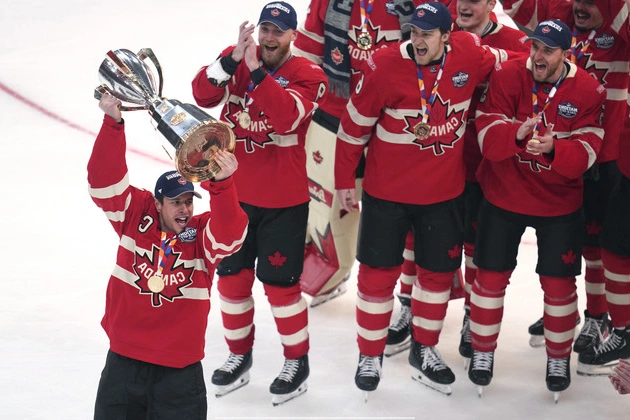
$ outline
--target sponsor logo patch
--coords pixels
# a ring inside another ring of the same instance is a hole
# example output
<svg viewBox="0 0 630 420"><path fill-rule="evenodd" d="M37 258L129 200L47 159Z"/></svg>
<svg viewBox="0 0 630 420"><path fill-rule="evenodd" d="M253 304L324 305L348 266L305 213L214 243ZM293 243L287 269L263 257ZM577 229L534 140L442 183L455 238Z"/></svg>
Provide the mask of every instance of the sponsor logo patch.
<svg viewBox="0 0 630 420"><path fill-rule="evenodd" d="M453 86L457 88L460 88L466 85L469 79L469 74L463 72L459 72L452 77Z"/></svg>
<svg viewBox="0 0 630 420"><path fill-rule="evenodd" d="M189 227L185 227L183 231L178 235L179 240L182 242L194 242L196 239L197 233L197 229L192 227L187 226Z"/></svg>
<svg viewBox="0 0 630 420"><path fill-rule="evenodd" d="M569 102L565 102L558 105L558 115L565 118L570 119L571 119L576 117L578 112L578 108L574 105Z"/></svg>

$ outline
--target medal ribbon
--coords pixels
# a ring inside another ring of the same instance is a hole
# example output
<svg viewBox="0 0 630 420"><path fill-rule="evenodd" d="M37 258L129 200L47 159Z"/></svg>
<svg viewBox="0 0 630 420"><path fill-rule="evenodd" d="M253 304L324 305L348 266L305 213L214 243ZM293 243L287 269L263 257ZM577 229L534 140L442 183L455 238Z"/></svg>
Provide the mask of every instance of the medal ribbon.
<svg viewBox="0 0 630 420"><path fill-rule="evenodd" d="M576 64L582 57L587 50L597 31L593 29L590 33L587 40L583 45L578 54L577 51L577 34L578 32L576 28L572 34L571 57L571 61Z"/></svg>
<svg viewBox="0 0 630 420"><path fill-rule="evenodd" d="M433 105L441 78L442 77L443 69L445 63L446 53L443 53L442 59L438 73L431 92L431 96L427 102L422 72L422 66L418 65L417 64L418 70L417 74L419 87L421 94L421 103L423 115L422 120L423 123L428 123L429 119L430 109Z"/></svg>
<svg viewBox="0 0 630 420"><path fill-rule="evenodd" d="M161 232L161 245L158 260L158 266L157 271L158 269L157 275L161 277L165 265L165 261L167 257L171 254L175 244L177 240L177 234L172 239L168 240L166 236L167 236L166 232Z"/></svg>
<svg viewBox="0 0 630 420"><path fill-rule="evenodd" d="M551 101L555 95L560 84L564 79L564 68L562 74L554 84L549 94L546 99L542 109L541 114L545 112ZM532 90L532 104L533 108L532 117L536 118L539 113L538 92L538 86L535 81ZM540 129L540 123L537 123L534 129L533 136L534 138L537 137Z"/></svg>
<svg viewBox="0 0 630 420"><path fill-rule="evenodd" d="M369 22L373 4L374 0L369 0L366 9L365 0L361 0L360 7L361 20L362 24L361 32L364 33L368 33L368 22Z"/></svg>

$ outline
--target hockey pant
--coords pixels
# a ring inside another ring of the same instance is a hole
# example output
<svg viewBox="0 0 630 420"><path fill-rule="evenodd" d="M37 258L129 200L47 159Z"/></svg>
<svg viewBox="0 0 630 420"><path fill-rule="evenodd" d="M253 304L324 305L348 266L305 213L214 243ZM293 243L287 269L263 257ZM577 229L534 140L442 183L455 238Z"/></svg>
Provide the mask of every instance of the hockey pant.
<svg viewBox="0 0 630 420"><path fill-rule="evenodd" d="M359 221L360 215L358 210L348 213L342 210L335 192L334 181L334 164L336 135L313 120L309 127L306 138L307 168L310 197L304 267L300 282L303 291L312 296L324 294L332 290L340 284L349 273L355 261ZM357 179L356 197L361 198L361 180Z"/></svg>
<svg viewBox="0 0 630 420"><path fill-rule="evenodd" d="M231 353L238 354L244 354L253 348L254 338L254 300L252 296L252 288L255 277L253 269L244 269L236 274L227 276L219 276L218 289L220 296L220 305L224 329L225 339ZM301 294L299 283L288 287L282 287L263 284L264 289L272 312L284 351L285 359L296 359L308 353L309 346L307 303Z"/></svg>
<svg viewBox="0 0 630 420"><path fill-rule="evenodd" d="M496 349L503 316L505 292L513 270L499 272L485 270L478 267L476 280L473 285L470 301L470 321L472 345L473 349L485 352L492 351ZM544 294L544 332L547 355L556 358L564 358L570 355L574 335L575 323L577 316L577 298L575 277L558 277L540 276L540 281Z"/></svg>

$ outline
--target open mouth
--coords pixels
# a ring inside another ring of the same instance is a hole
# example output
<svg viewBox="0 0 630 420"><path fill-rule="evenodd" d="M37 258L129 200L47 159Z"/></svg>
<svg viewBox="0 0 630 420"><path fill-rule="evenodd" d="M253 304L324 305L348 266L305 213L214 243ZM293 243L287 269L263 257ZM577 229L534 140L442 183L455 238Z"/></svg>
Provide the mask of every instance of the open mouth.
<svg viewBox="0 0 630 420"><path fill-rule="evenodd" d="M275 52L278 48L277 46L264 46L263 49L267 52L271 54Z"/></svg>
<svg viewBox="0 0 630 420"><path fill-rule="evenodd" d="M188 218L186 217L178 217L180 218L176 218L175 221L179 226L184 227L185 227L188 221Z"/></svg>
<svg viewBox="0 0 630 420"><path fill-rule="evenodd" d="M459 17L464 19L468 19L472 18L473 15L469 13L464 13L460 12L459 15Z"/></svg>
<svg viewBox="0 0 630 420"><path fill-rule="evenodd" d="M415 48L416 55L423 57L427 55L428 51L428 49L426 48Z"/></svg>

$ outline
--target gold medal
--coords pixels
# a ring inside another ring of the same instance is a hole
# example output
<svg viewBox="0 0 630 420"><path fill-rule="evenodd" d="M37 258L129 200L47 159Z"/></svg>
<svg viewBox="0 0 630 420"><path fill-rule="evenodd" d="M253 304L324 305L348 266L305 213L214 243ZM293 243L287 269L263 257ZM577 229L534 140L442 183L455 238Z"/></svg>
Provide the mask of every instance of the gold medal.
<svg viewBox="0 0 630 420"><path fill-rule="evenodd" d="M416 124L414 128L414 133L417 139L422 140L426 140L429 136L430 131L430 127L427 123L423 122Z"/></svg>
<svg viewBox="0 0 630 420"><path fill-rule="evenodd" d="M534 138L533 138L528 141L528 144L540 144L540 141L538 139ZM531 151L528 150L528 154L529 153L532 155L540 155L540 153Z"/></svg>
<svg viewBox="0 0 630 420"><path fill-rule="evenodd" d="M245 110L239 114L238 119L239 125L244 129L248 129L248 128L251 124L252 121L249 113Z"/></svg>
<svg viewBox="0 0 630 420"><path fill-rule="evenodd" d="M363 32L358 36L357 41L357 45L360 49L364 50L368 50L371 49L372 45L372 38L370 34L366 32Z"/></svg>
<svg viewBox="0 0 630 420"><path fill-rule="evenodd" d="M148 279L148 287L151 292L156 293L160 293L164 288L164 283L163 278L159 275L154 275Z"/></svg>

